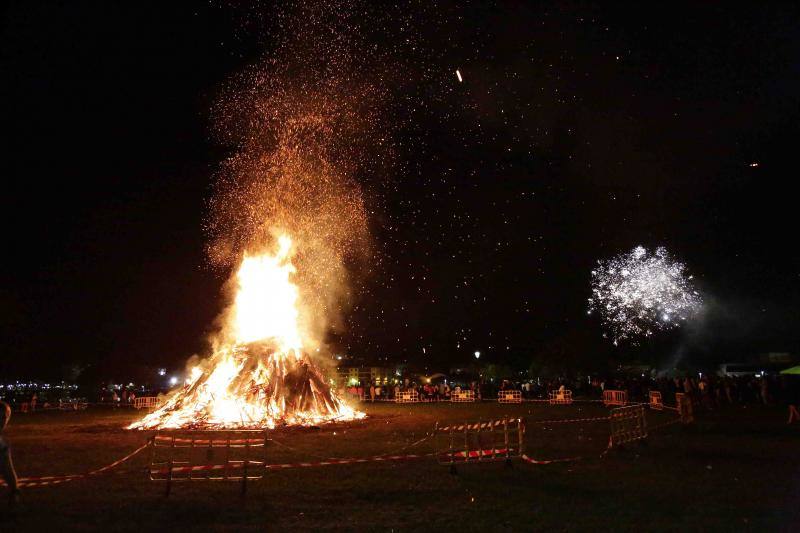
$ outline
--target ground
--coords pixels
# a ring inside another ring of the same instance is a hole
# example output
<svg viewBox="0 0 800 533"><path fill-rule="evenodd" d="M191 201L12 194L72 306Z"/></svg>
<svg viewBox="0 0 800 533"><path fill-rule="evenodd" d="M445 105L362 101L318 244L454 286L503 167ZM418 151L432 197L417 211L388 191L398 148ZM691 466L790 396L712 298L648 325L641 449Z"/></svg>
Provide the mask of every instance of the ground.
<svg viewBox="0 0 800 533"><path fill-rule="evenodd" d="M20 503L10 508L0 499L0 530L37 531L48 529L181 530L198 527L235 530L321 529L398 530L426 529L447 530L687 530L796 530L800 525L800 427L786 427L783 408L775 407L729 407L699 414L695 426L672 425L653 432L645 445L631 445L601 456L608 440L609 422L537 423L545 420L606 416L607 410L598 403L552 406L540 404L506 405L485 402L480 404L364 405L369 417L364 421L315 429L286 429L269 432L268 463L314 461L328 457L365 457L385 453L431 453L432 441L401 450L425 437L437 421L459 422L511 415L527 418L526 451L532 458L543 459L583 456L581 461L543 465L516 462L510 468L501 463L461 466L455 476L431 457L416 460L323 466L269 471L262 481L251 484L246 498L241 498L238 483L206 481L174 484L170 497L164 497L164 483L150 481L144 472L151 455L145 452L108 474L54 486L27 488ZM142 414L131 410L90 407L87 411L15 414L7 431L20 477L82 473L110 463L142 445L153 432L126 431L122 427ZM669 420L674 414L649 412L648 421L651 427Z"/></svg>

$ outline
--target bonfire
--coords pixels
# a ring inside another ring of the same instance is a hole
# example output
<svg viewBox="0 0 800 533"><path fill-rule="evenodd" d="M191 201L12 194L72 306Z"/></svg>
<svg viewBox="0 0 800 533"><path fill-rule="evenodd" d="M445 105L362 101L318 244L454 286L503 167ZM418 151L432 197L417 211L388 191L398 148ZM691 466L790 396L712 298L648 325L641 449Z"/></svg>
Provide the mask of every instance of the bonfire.
<svg viewBox="0 0 800 533"><path fill-rule="evenodd" d="M235 275L235 298L226 318L218 346L207 360L191 368L184 385L169 394L161 407L131 425L129 429L242 429L273 428L279 425L316 425L328 422L352 420L366 416L343 402L308 352L302 334L298 287L292 280L295 269L291 261L292 241L287 234L278 239L278 252L244 256Z"/></svg>

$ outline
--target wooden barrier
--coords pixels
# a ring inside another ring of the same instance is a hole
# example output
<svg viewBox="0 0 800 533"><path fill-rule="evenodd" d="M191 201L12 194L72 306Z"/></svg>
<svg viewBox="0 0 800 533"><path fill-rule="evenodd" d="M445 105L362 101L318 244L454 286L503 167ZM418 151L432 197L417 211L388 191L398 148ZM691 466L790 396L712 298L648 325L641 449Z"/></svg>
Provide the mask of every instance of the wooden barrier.
<svg viewBox="0 0 800 533"><path fill-rule="evenodd" d="M618 390L605 390L603 394L603 402L605 406L623 406L627 405L627 392Z"/></svg>
<svg viewBox="0 0 800 533"><path fill-rule="evenodd" d="M137 409L143 409L141 408L149 409L158 408L161 404L161 399L158 397L138 397L134 399L133 407Z"/></svg>
<svg viewBox="0 0 800 533"><path fill-rule="evenodd" d="M415 390L409 390L407 391L402 391L398 393L395 399L395 403L412 403L419 402L419 393Z"/></svg>
<svg viewBox="0 0 800 533"><path fill-rule="evenodd" d="M564 389L555 390L549 391L549 405L568 405L573 403L572 392L571 390Z"/></svg>
<svg viewBox="0 0 800 533"><path fill-rule="evenodd" d="M662 396L659 391L649 391L649 408L656 410L663 410L663 405Z"/></svg>
<svg viewBox="0 0 800 533"><path fill-rule="evenodd" d="M498 392L498 403L522 403L522 398L521 391L517 390L503 390Z"/></svg>
<svg viewBox="0 0 800 533"><path fill-rule="evenodd" d="M455 473L456 464L464 464L500 461L505 461L510 464L512 458L521 456L523 452L525 427L524 419L518 418L494 420L484 422L442 425L437 421L434 431L435 454L440 465L450 465L451 472Z"/></svg>
<svg viewBox="0 0 800 533"><path fill-rule="evenodd" d="M610 415L611 433L611 446L618 446L626 443L647 438L647 429L644 406L640 405L630 406L617 408L612 410Z"/></svg>
<svg viewBox="0 0 800 533"><path fill-rule="evenodd" d="M475 398L474 391L470 390L464 390L457 392L453 391L451 394L451 402L474 402Z"/></svg>

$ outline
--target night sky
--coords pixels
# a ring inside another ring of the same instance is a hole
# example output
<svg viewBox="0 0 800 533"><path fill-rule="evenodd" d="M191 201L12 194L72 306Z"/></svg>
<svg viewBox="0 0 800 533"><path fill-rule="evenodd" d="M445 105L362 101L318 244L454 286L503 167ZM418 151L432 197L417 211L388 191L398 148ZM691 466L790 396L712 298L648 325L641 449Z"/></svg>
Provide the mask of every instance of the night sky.
<svg viewBox="0 0 800 533"><path fill-rule="evenodd" d="M371 30L376 49L397 60L397 75L405 81L392 87L389 124L397 157L383 180L362 183L369 203L374 253L370 275L354 278L352 308L329 340L334 350L364 360L442 369L469 362L477 349L484 361L524 367L553 346L605 360L670 359L675 356L697 364L734 359L765 351L797 351L800 346L800 262L796 233L795 160L800 132L800 9L786 4L727 6L498 2L467 4L444 2L436 6L353 7ZM141 367L180 367L190 355L201 352L221 306L220 289L227 275L207 267L203 226L215 171L226 152L209 134L209 111L225 79L271 53L273 7L264 3L245 9L213 4L147 3L114 7L105 2L52 3L11 2L3 9L0 70L4 154L2 158L4 239L0 299L0 378L63 376L65 366L90 365L103 377L124 379ZM596 261L639 246L664 246L686 263L707 300L703 320L639 346L614 348L586 309L591 270Z"/></svg>

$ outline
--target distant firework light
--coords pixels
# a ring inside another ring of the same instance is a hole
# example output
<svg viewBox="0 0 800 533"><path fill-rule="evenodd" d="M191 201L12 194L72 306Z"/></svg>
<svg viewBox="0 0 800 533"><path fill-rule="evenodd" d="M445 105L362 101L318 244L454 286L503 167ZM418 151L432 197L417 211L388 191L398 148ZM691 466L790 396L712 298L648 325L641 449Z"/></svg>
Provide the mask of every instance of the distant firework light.
<svg viewBox="0 0 800 533"><path fill-rule="evenodd" d="M695 316L702 306L702 299L683 263L674 259L664 247L658 247L652 254L641 245L631 251L606 260L598 261L598 266L591 273L591 284L592 294L588 301L588 313L600 315L603 324L616 346L621 340L634 344L658 331L669 330L680 326Z"/></svg>

